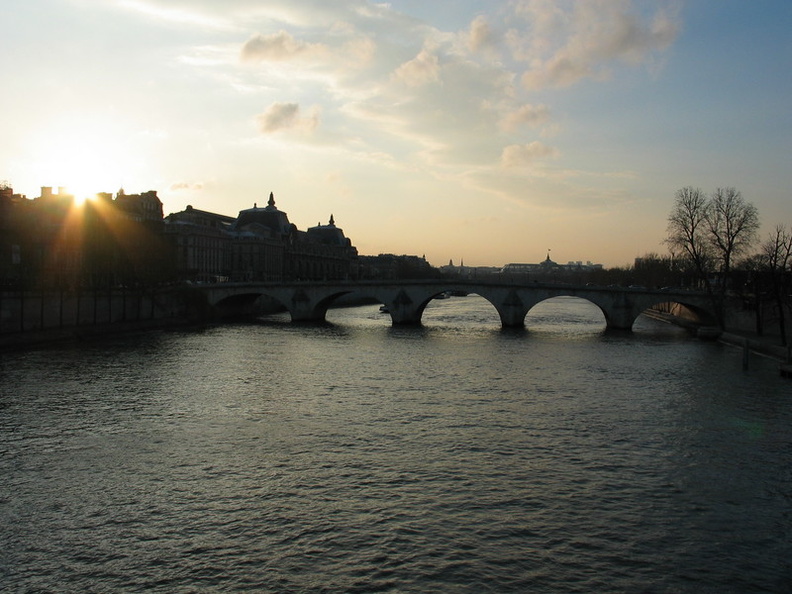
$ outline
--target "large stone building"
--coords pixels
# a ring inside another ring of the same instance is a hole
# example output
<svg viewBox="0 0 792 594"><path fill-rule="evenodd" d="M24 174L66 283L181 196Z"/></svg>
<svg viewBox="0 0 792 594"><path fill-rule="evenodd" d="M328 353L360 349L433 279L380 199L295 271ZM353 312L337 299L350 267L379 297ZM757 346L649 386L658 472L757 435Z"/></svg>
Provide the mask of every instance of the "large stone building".
<svg viewBox="0 0 792 594"><path fill-rule="evenodd" d="M228 229L234 222L234 218L186 206L186 210L170 214L165 218L164 233L171 246L177 275L183 280L210 282L227 279L231 265L231 236Z"/></svg>
<svg viewBox="0 0 792 594"><path fill-rule="evenodd" d="M139 194L127 195L122 188L118 193L115 199L115 204L118 209L124 213L126 217L134 221L161 224L163 219L163 206L155 191L150 191Z"/></svg>
<svg viewBox="0 0 792 594"><path fill-rule="evenodd" d="M165 232L174 247L177 268L182 278L198 282L233 281L321 280L336 280L356 277L358 272L358 255L356 249L340 228L336 227L332 214L328 225L318 225L302 232L289 221L287 213L277 208L271 192L267 205L261 208L255 203L252 208L239 211L237 219L188 207L185 211L169 215L165 220Z"/></svg>

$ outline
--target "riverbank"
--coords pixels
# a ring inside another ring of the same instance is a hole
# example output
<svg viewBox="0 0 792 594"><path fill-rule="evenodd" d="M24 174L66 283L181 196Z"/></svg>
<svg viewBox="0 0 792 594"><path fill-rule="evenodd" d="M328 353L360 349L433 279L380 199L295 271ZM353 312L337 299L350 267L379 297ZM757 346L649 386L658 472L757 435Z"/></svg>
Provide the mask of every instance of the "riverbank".
<svg viewBox="0 0 792 594"><path fill-rule="evenodd" d="M779 369L780 375L786 378L792 378L792 347L777 344L778 341L768 340L768 337L759 337L754 334L736 331L725 331L720 335L719 340L724 343L742 348L744 352L743 360L743 364L746 369L750 366L750 352L763 356L771 358L780 362Z"/></svg>
<svg viewBox="0 0 792 594"><path fill-rule="evenodd" d="M780 364L779 371L783 377L792 377L792 347L781 345L779 335L758 335L757 333L739 328L731 328L721 331L716 328L702 327L689 319L673 315L669 313L652 310L643 313L656 320L682 327L701 338L705 340L717 340L725 344L741 348L745 351L744 364L747 368L749 364L749 354L753 353L777 360Z"/></svg>
<svg viewBox="0 0 792 594"><path fill-rule="evenodd" d="M750 351L776 359L783 363L788 364L792 363L792 347L784 346L777 344L777 340L758 336L743 332L727 330L720 335L719 340L724 343L749 349Z"/></svg>

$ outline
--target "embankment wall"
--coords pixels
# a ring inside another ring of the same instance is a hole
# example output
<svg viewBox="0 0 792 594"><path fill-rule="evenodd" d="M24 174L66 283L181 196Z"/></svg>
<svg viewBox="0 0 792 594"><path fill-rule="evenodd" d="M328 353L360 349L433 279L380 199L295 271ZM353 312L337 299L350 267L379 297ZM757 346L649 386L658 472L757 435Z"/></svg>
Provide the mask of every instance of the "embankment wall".
<svg viewBox="0 0 792 594"><path fill-rule="evenodd" d="M162 288L137 290L121 288L107 290L53 291L40 290L17 291L0 291L0 347L9 347L21 344L31 344L74 337L171 325L183 324L191 319L199 319L205 308L200 295L181 288Z"/></svg>

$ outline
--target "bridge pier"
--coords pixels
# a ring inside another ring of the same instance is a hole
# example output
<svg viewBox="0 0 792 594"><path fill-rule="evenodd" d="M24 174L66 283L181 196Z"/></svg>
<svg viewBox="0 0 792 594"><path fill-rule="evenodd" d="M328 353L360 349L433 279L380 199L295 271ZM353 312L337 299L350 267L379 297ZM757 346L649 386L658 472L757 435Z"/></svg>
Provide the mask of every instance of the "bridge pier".
<svg viewBox="0 0 792 594"><path fill-rule="evenodd" d="M394 299L390 301L385 302L391 317L392 323L398 325L420 325L423 312L428 301L423 303L417 303L402 289L397 294Z"/></svg>
<svg viewBox="0 0 792 594"><path fill-rule="evenodd" d="M525 324L525 318L530 308L525 304L516 291L512 289L507 294L503 300L499 303L495 302L494 304L499 315L501 323L504 328L523 328Z"/></svg>
<svg viewBox="0 0 792 594"><path fill-rule="evenodd" d="M334 290L330 292L318 291L310 289L299 288L295 290L285 304L293 322L307 322L318 323L325 322L327 311L330 306L338 297L353 292L347 289L341 290Z"/></svg>
<svg viewBox="0 0 792 594"><path fill-rule="evenodd" d="M642 310L642 308L636 306L633 299L623 294L614 296L606 306L601 302L596 302L605 316L607 329L614 330L631 331L633 323Z"/></svg>
<svg viewBox="0 0 792 594"><path fill-rule="evenodd" d="M324 310L318 309L315 302L302 289L298 289L293 292L290 300L286 305L293 322L321 322L325 320L326 309Z"/></svg>
<svg viewBox="0 0 792 594"><path fill-rule="evenodd" d="M289 310L292 322L319 323L323 322L326 320L325 316L326 312L313 312L297 310Z"/></svg>
<svg viewBox="0 0 792 594"><path fill-rule="evenodd" d="M623 320L615 321L611 319L606 319L606 329L610 330L631 331L634 319L627 321Z"/></svg>
<svg viewBox="0 0 792 594"><path fill-rule="evenodd" d="M309 297L300 288L299 290L294 291L287 305L287 309L293 322L298 322L315 321L312 317L312 305Z"/></svg>
<svg viewBox="0 0 792 594"><path fill-rule="evenodd" d="M396 316L392 315L391 317L393 325L404 326L422 326L421 316Z"/></svg>

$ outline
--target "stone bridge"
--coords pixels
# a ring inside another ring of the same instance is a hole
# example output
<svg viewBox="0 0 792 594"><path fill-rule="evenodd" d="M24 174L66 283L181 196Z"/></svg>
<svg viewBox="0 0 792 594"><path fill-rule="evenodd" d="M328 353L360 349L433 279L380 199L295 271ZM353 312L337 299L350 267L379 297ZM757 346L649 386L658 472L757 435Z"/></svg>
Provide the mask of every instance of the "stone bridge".
<svg viewBox="0 0 792 594"><path fill-rule="evenodd" d="M683 305L701 325L715 325L716 321L706 294L698 292L657 290L638 288L585 286L545 283L518 284L506 282L471 280L403 280L399 281L374 281L225 283L200 285L195 288L204 294L209 305L220 315L248 315L253 312L256 300L263 296L275 300L288 311L293 322L324 322L327 310L339 299L377 301L386 307L394 325L409 324L420 324L424 310L431 300L448 292L479 295L491 303L497 312L503 327L523 327L525 318L532 307L545 300L561 296L573 296L587 300L600 308L610 329L630 330L636 318L643 312L661 303L673 303Z"/></svg>

